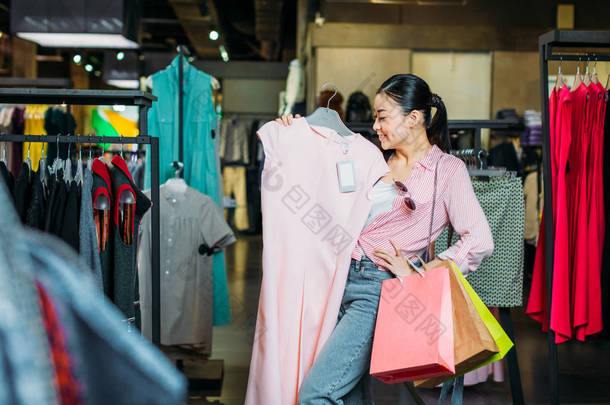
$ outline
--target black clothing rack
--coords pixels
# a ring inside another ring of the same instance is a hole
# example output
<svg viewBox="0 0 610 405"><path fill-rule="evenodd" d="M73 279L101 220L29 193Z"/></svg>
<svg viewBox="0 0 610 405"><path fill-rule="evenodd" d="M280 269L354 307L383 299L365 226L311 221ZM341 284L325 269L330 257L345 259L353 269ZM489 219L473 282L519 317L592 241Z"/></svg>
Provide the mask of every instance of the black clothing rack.
<svg viewBox="0 0 610 405"><path fill-rule="evenodd" d="M482 149L481 138L481 129L503 130L518 129L522 126L518 123L510 120L449 120L448 125L449 131L462 130L474 130L474 148L477 152Z"/></svg>
<svg viewBox="0 0 610 405"><path fill-rule="evenodd" d="M540 71L542 118L544 192L545 196L551 196L552 192L549 103L548 74L548 60L583 61L588 58L599 61L610 61L610 31L577 31L555 30L539 36ZM553 221L545 221L545 244L547 305L548 324L550 325L550 319L552 300L552 286L554 263L554 236ZM558 361L557 346L555 342L555 333L548 327L548 343L550 375L550 403L554 405L559 404ZM551 198L544 198L544 212L549 213L553 212L553 203ZM593 52L586 53L581 51L583 49L594 49ZM561 54L553 52L558 49L562 49ZM606 48L601 52L596 48Z"/></svg>
<svg viewBox="0 0 610 405"><path fill-rule="evenodd" d="M514 345L506 355L512 399L514 405L521 405L525 404L518 361L517 352L512 319L510 309L506 307L499 307L500 317L501 323L507 334L514 343ZM507 130L520 128L520 124L509 120L448 120L449 131L456 130L474 130L474 156L478 158L479 152L483 151L481 143L481 129Z"/></svg>
<svg viewBox="0 0 610 405"><path fill-rule="evenodd" d="M135 137L70 136L66 135L24 135L0 134L0 142L43 142L78 143L146 144L151 144L151 197L152 201L151 216L151 222L152 250L151 254L152 268L152 341L155 345L160 346L160 256L159 167L159 138L148 136L147 121L147 110L157 98L148 93L140 91L76 90L0 88L0 103L6 104L97 105L134 105L139 107L139 136Z"/></svg>

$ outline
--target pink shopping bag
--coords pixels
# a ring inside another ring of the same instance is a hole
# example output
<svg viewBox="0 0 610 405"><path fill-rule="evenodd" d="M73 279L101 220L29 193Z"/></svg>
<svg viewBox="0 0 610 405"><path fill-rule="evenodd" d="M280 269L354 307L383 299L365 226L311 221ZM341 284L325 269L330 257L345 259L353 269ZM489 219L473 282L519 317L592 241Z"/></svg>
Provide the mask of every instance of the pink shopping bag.
<svg viewBox="0 0 610 405"><path fill-rule="evenodd" d="M395 278L383 281L373 343L370 374L387 383L394 383L422 379L455 373L454 354L454 340L450 280L447 266L442 266L425 272L423 277L417 273L401 279Z"/></svg>

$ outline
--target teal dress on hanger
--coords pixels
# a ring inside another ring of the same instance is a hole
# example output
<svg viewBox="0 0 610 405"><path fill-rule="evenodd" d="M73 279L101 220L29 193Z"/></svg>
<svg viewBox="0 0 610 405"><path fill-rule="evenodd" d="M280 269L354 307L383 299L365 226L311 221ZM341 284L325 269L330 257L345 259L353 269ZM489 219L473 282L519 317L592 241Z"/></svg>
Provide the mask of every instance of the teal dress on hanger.
<svg viewBox="0 0 610 405"><path fill-rule="evenodd" d="M215 149L215 140L212 136L212 130L216 129L217 117L213 106L211 76L195 68L183 57L184 86L183 117L183 155L184 171L183 176L187 184L210 197L221 208L222 197L218 188L219 175L217 167L217 155ZM172 162L179 160L179 125L178 120L179 102L178 98L179 90L178 84L179 60L177 56L168 67L152 76L153 93L158 99L148 111L148 129L151 136L159 137L159 158L160 184L165 183L169 178L174 177L175 170L171 166ZM224 325L230 323L231 317L224 251L214 254L213 279L214 325ZM146 188L150 187L150 163L147 159Z"/></svg>

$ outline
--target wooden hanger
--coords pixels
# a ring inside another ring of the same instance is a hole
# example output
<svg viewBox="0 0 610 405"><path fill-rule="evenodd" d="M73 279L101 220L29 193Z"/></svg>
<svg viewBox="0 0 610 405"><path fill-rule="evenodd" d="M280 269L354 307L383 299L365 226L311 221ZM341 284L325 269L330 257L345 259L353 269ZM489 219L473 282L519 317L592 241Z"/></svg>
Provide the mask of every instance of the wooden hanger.
<svg viewBox="0 0 610 405"><path fill-rule="evenodd" d="M580 73L580 57L579 59L579 63L577 67L577 71L575 79L573 84L571 90L575 90L583 83L583 79L581 74Z"/></svg>
<svg viewBox="0 0 610 405"><path fill-rule="evenodd" d="M592 82L592 78L589 69L589 58L588 56L585 70L584 81L583 81L586 86L589 86Z"/></svg>

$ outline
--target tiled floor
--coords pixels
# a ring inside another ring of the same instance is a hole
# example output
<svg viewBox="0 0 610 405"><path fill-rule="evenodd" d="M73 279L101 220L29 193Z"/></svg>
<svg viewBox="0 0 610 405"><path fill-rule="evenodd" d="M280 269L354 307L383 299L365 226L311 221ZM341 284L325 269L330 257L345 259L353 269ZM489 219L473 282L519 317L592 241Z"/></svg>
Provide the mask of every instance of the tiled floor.
<svg viewBox="0 0 610 405"><path fill-rule="evenodd" d="M252 341L262 274L261 265L262 238L254 236L240 236L237 243L228 248L226 252L228 277L233 317L232 324L214 328L213 357L225 360L225 374L220 397L207 396L208 400L213 403L229 405L243 405L247 383ZM559 346L560 394L562 403L610 404L610 342L600 339L592 339L585 343L569 342ZM541 332L538 324L524 315L522 308L512 310L515 332L515 338L526 404L548 404L548 381L547 342L546 335ZM508 404L512 403L508 381L498 383L491 381L464 389L464 405ZM376 405L413 404L402 384L388 385L375 380L373 386ZM426 404L436 404L440 389L419 391ZM193 398L190 404L203 404L208 402Z"/></svg>

